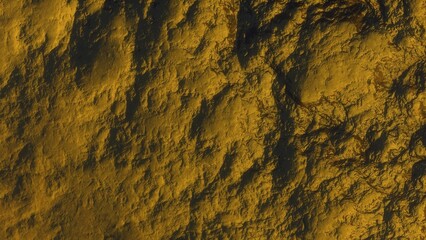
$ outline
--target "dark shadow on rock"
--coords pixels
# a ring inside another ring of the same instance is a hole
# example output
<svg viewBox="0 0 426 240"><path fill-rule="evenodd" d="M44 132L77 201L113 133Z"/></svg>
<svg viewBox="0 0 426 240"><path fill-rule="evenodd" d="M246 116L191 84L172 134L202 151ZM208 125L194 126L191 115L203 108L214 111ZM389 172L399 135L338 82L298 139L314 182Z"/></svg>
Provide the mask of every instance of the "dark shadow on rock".
<svg viewBox="0 0 426 240"><path fill-rule="evenodd" d="M239 11L237 17L237 26L236 41L234 47L236 53L238 57L240 64L246 68L249 58L257 53L257 47L256 43L259 41L260 33L258 16L257 15L250 6L250 1L246 0L242 0L240 4Z"/></svg>
<svg viewBox="0 0 426 240"><path fill-rule="evenodd" d="M283 29L291 20L296 11L302 4L296 1L290 1L281 13L276 15L269 23L262 23L260 13L250 7L251 1L247 0L240 3L239 11L237 17L237 27L236 40L234 44L234 52L236 53L240 63L245 68L250 58L258 54L260 44L272 36L274 29ZM273 2L268 2L263 6L263 10L273 7Z"/></svg>
<svg viewBox="0 0 426 240"><path fill-rule="evenodd" d="M386 131L382 131L379 129L375 129L377 128L373 126L368 129L366 136L366 138L369 144L369 146L365 152L365 156L364 154L366 164L377 162L380 158L385 147L387 139L388 139L388 135ZM377 135L380 134L380 136Z"/></svg>
<svg viewBox="0 0 426 240"><path fill-rule="evenodd" d="M141 103L141 99L146 89L146 87L158 69L154 68L149 71L142 69L143 62L148 62L151 55L159 42L161 35L161 30L165 22L166 17L168 13L165 10L169 4L170 0L157 0L153 2L148 6L146 1L141 2L134 0L126 1L125 9L129 16L136 14L141 15L143 9L148 8L146 19L141 16L137 25L135 40L135 50L133 54L133 61L136 67L136 74L133 85L126 94L126 121L131 122Z"/></svg>
<svg viewBox="0 0 426 240"><path fill-rule="evenodd" d="M63 66L61 65L65 63L65 58L58 53L58 48L54 48L44 59L44 68L43 77L46 83L50 85L53 85L55 76L62 75L57 73L60 71L64 70L60 68Z"/></svg>
<svg viewBox="0 0 426 240"><path fill-rule="evenodd" d="M195 116L192 120L190 129L189 134L191 138L195 138L200 135L203 122L207 117L209 113L209 109L207 101L203 99L201 102L200 110L199 111Z"/></svg>
<svg viewBox="0 0 426 240"><path fill-rule="evenodd" d="M313 198L306 194L308 193L303 189L303 186L298 186L292 193L287 203L289 211L288 215L292 217L292 219L288 226L291 229L295 229L295 237L298 239L306 239L306 233L308 233L312 227L312 222L309 218L309 213L310 207L313 203L312 202Z"/></svg>
<svg viewBox="0 0 426 240"><path fill-rule="evenodd" d="M424 176L426 176L426 159L422 159L424 160L419 161L414 164L412 168L411 181L414 185L415 184Z"/></svg>
<svg viewBox="0 0 426 240"><path fill-rule="evenodd" d="M125 120L130 123L133 119L140 105L143 94L146 86L150 78L151 73L147 73L143 74L138 74L135 79L135 80L131 89L126 92L126 101Z"/></svg>
<svg viewBox="0 0 426 240"><path fill-rule="evenodd" d="M410 140L409 147L410 152L413 152L418 144L422 144L423 147L426 147L426 124L424 124L413 134Z"/></svg>
<svg viewBox="0 0 426 240"><path fill-rule="evenodd" d="M424 92L425 90L426 80L426 76L425 71L426 73L425 61L421 61L417 63L415 73L414 72L415 83L417 88L418 93Z"/></svg>
<svg viewBox="0 0 426 240"><path fill-rule="evenodd" d="M18 155L18 158L15 163L13 168L16 169L22 168L24 167L31 168L34 164L34 146L31 144L26 144L21 150Z"/></svg>
<svg viewBox="0 0 426 240"><path fill-rule="evenodd" d="M92 146L91 148L90 146L89 152L87 158L82 164L83 171L92 171L96 168L97 164L97 160L95 154L96 148Z"/></svg>
<svg viewBox="0 0 426 240"><path fill-rule="evenodd" d="M259 164L255 164L252 166L246 171L242 174L240 181L238 185L238 189L237 193L240 194L241 194L244 189L251 183L252 183L254 179L261 169L261 167Z"/></svg>
<svg viewBox="0 0 426 240"><path fill-rule="evenodd" d="M71 66L77 69L75 81L80 88L85 84L82 78L85 74L89 73L93 66L95 59L99 52L102 40L111 28L110 26L115 16L119 13L121 7L119 0L106 0L101 10L88 16L83 20L79 19L84 15L85 10L81 8L85 1L81 0L79 2L79 7L76 14L76 19L71 32L70 43Z"/></svg>
<svg viewBox="0 0 426 240"><path fill-rule="evenodd" d="M24 77L23 74L19 68L15 68L10 75L6 85L0 90L0 99L2 99L6 98L9 93L13 90L19 87L22 87L25 83Z"/></svg>
<svg viewBox="0 0 426 240"><path fill-rule="evenodd" d="M290 115L297 105L292 97L287 94L284 96L281 95L281 89L286 88L284 81L278 79L273 86L274 87L273 91L276 104L279 110L279 117L280 121L279 124L280 137L274 150L274 154L276 158L276 163L274 171L272 173L273 178L275 187L282 188L291 178L294 174L296 148L293 143L291 143L289 139L294 135L294 120ZM284 77L279 75L278 75L277 78Z"/></svg>

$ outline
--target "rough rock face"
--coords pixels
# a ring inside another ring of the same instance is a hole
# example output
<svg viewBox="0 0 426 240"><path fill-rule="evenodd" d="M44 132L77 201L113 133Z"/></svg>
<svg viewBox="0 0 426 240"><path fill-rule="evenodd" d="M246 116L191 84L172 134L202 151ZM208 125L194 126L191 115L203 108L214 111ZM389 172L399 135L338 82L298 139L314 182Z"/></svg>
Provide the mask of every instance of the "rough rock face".
<svg viewBox="0 0 426 240"><path fill-rule="evenodd" d="M426 1L419 0L135 0L0 0L0 239L422 239L426 239L426 35Z"/></svg>

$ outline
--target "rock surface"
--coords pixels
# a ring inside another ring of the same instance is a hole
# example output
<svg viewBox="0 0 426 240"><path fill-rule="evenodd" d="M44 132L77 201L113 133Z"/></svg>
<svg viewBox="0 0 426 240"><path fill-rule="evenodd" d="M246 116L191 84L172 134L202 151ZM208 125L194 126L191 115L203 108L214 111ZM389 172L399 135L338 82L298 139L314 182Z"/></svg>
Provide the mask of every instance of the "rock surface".
<svg viewBox="0 0 426 240"><path fill-rule="evenodd" d="M0 239L426 239L426 35L426 2L422 0L276 0L0 0L0 235Z"/></svg>

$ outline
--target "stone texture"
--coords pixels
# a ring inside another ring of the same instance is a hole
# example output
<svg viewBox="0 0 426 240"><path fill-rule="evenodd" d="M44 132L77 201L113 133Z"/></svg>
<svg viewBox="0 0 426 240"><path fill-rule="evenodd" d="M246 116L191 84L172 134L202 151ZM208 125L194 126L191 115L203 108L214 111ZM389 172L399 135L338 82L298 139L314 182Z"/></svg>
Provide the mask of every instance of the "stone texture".
<svg viewBox="0 0 426 240"><path fill-rule="evenodd" d="M426 64L426 2L422 0L280 0L12 0L0 0L0 239L426 239L426 103L425 82Z"/></svg>

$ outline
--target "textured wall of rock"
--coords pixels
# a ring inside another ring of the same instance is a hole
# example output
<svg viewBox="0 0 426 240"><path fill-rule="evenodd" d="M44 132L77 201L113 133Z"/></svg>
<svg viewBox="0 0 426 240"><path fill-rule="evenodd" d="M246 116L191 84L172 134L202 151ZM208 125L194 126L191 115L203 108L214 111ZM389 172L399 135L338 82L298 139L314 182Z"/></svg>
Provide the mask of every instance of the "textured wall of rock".
<svg viewBox="0 0 426 240"><path fill-rule="evenodd" d="M309 0L214 0L0 0L0 239L355 239L426 238L426 64L426 2L422 0Z"/></svg>

